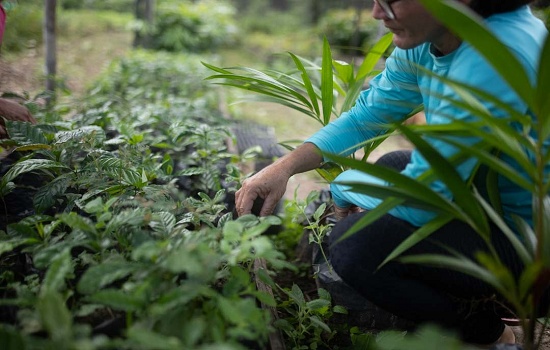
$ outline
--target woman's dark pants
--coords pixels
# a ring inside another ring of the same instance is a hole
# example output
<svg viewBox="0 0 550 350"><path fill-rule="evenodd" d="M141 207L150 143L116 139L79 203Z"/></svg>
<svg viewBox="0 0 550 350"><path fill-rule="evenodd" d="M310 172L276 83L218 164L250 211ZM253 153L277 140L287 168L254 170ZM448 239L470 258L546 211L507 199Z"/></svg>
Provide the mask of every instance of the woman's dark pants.
<svg viewBox="0 0 550 350"><path fill-rule="evenodd" d="M477 279L461 273L446 269L417 264L410 264L393 261L377 270L378 267L393 250L417 229L409 223L388 214L343 241L335 243L366 212L351 215L336 224L330 235L330 250L331 262L335 270L344 281L377 306L400 317L419 323L435 323L458 331L463 340L470 343L487 344L496 341L504 330L504 324L500 317L510 316L499 295L489 286ZM475 259L477 252L488 251L485 241L465 223L453 221L432 234L429 238L418 243L407 251L404 255L433 254L450 255L444 247L449 247L470 259ZM521 273L522 264L508 240L497 228L493 226L492 243L494 248L504 264L517 276ZM408 162L411 156L409 151L398 151L385 156L378 162L401 170Z"/></svg>

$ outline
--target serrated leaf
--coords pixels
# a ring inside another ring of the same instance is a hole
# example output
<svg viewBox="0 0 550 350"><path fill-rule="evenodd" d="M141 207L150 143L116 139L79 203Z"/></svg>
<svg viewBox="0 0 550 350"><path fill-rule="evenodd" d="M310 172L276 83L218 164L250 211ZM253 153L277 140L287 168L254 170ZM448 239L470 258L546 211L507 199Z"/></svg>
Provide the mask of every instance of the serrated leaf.
<svg viewBox="0 0 550 350"><path fill-rule="evenodd" d="M320 299L322 299L326 300L331 301L332 298L331 295L326 289L322 288L318 288L318 294Z"/></svg>
<svg viewBox="0 0 550 350"><path fill-rule="evenodd" d="M158 212L153 214L153 217L149 224L154 231L163 235L169 235L172 231L176 224L176 217L172 213L166 212Z"/></svg>
<svg viewBox="0 0 550 350"><path fill-rule="evenodd" d="M56 200L60 195L64 194L72 180L69 176L61 176L56 178L50 182L40 188L36 193L33 198L33 203L36 210L40 213L51 207L55 204Z"/></svg>
<svg viewBox="0 0 550 350"><path fill-rule="evenodd" d="M68 169L70 169L61 163L50 160L44 159L29 159L22 161L15 164L4 174L0 183L0 188L3 188L9 182L13 181L17 177L22 174L27 173L38 170Z"/></svg>
<svg viewBox="0 0 550 350"><path fill-rule="evenodd" d="M69 142L73 142L77 143L84 142L95 145L96 144L101 144L105 141L106 137L104 130L99 127L100 126L85 126L81 128L75 130L58 132L55 136L56 144L61 144Z"/></svg>
<svg viewBox="0 0 550 350"><path fill-rule="evenodd" d="M305 306L306 303L305 298L302 291L301 290L298 285L294 284L293 285L290 292L287 292L290 297L300 306Z"/></svg>
<svg viewBox="0 0 550 350"><path fill-rule="evenodd" d="M205 169L199 168L187 168L177 173L177 176L187 176L200 175L205 173L206 171Z"/></svg>
<svg viewBox="0 0 550 350"><path fill-rule="evenodd" d="M27 122L15 121L9 121L9 119L6 123L7 130L9 135L11 139L19 143L28 144L47 144L48 141L41 129L37 126Z"/></svg>

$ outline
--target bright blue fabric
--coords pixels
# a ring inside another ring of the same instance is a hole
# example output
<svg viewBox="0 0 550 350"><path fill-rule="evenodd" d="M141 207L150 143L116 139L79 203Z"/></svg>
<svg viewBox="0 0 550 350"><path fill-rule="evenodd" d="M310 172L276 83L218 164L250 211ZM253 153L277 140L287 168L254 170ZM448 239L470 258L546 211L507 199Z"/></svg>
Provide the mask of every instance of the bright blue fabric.
<svg viewBox="0 0 550 350"><path fill-rule="evenodd" d="M418 65L441 76L467 83L498 97L508 105L523 113L527 113L526 105L509 87L481 55L467 43L462 43L460 47L448 55L437 57L430 51L431 45L425 44L409 50L396 49L387 60L384 71L371 80L369 89L362 92L354 107L305 141L313 143L326 153L348 155L357 149L357 145L375 136L387 128L388 122L400 121L419 104L424 103L427 124L447 124L450 118L471 123L477 119L466 111L453 105L440 96L454 100L458 98L456 92L436 78L419 70ZM535 17L525 5L516 11L490 16L485 23L516 56L524 66L534 83L541 49L548 32L543 23ZM499 184L507 220L511 214L518 214L531 223L531 195L505 180ZM366 209L374 209L382 200L370 196L351 192L348 186L332 183L331 190L336 205L346 208L353 204ZM417 226L427 223L435 214L421 209L404 206L400 206L393 209L390 213ZM411 162L401 174L416 178L430 167L419 152L413 151ZM344 171L335 182L350 181L366 183L385 184L381 180L355 170ZM456 149L443 141L429 138L428 142L447 158L456 153ZM475 166L475 160L471 159L461 164L457 169L463 179L469 178ZM429 185L444 197L451 198L451 194L443 182L435 181ZM507 113L487 102L483 102L493 116L499 118L507 117ZM480 140L474 138L456 137L463 144L474 144ZM519 166L510 160L509 163L521 172Z"/></svg>

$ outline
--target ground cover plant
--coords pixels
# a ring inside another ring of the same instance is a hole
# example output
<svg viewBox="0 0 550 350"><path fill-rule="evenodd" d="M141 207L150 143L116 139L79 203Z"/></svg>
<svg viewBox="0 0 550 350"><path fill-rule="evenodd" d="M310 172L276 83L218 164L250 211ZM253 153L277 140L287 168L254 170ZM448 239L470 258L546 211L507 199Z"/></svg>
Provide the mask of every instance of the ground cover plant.
<svg viewBox="0 0 550 350"><path fill-rule="evenodd" d="M274 238L263 234L269 227L282 223L277 217L259 219L253 215L236 219L232 214L231 193L242 175L235 166L242 156L227 152L231 122L221 115L216 90L205 86L206 69L197 57L136 51L123 59L117 60L91 88L83 106L69 120L56 109L41 110L29 103L40 122L37 126L8 121L11 139L2 142L2 147L14 149L9 157L2 159L0 243L0 291L1 295L0 342L7 349L87 348L92 349L196 349L216 347L226 349L266 348L269 334L278 329L285 333L289 348L335 348L351 342L345 325L337 330L329 322L334 315L346 311L333 303L325 291L300 290L293 274L300 270L291 263L291 251L301 234L303 213L294 215L299 228ZM254 276L273 288L274 296L258 290ZM270 270L252 272L253 261L263 259ZM277 323L261 304L277 308L281 316ZM317 210L311 219L318 222L321 210ZM308 267L301 277L311 280ZM344 335L344 341L337 339L337 332ZM278 276L284 267L286 278Z"/></svg>
<svg viewBox="0 0 550 350"><path fill-rule="evenodd" d="M261 235L276 219L259 219L253 216L233 220L224 199L229 186L224 177L231 175L232 156L225 151L227 132L208 92L201 88L200 63L171 56L137 53L115 64L90 94L89 104L73 119L34 126L15 122L7 124L12 140L3 147L15 147L13 164L2 176L1 185L4 219L1 232L0 255L2 270L0 274L2 321L0 339L9 349L38 348L143 348L197 348L208 345L235 348L264 347L270 327L268 313L258 306L258 299L270 305L276 303L270 296L256 290L249 271L252 259L264 258L272 269L288 265L267 237ZM31 201L26 213L11 213L10 201L19 200L23 194Z"/></svg>

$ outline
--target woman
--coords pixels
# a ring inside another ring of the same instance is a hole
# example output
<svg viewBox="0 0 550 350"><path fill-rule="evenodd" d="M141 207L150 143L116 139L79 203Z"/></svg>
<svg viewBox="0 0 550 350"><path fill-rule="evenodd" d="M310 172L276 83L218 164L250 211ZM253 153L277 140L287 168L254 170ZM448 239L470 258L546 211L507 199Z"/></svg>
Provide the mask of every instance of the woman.
<svg viewBox="0 0 550 350"><path fill-rule="evenodd" d="M288 180L292 175L317 168L323 161L320 151L337 154L376 135L390 122L400 121L417 105L424 103L427 124L444 124L449 122L449 117L466 122L475 120L475 116L455 107L439 96L456 97L456 93L438 79L418 69L419 65L442 76L461 81L490 93L522 113L526 113L526 105L508 86L482 56L442 25L416 0L379 0L374 3L373 16L391 30L396 48L386 63L384 71L372 80L369 89L363 92L353 108L309 138L304 144L245 181L236 195L236 207L240 215L249 213L255 199L261 197L265 202L259 215L269 215L284 193ZM502 322L493 290L482 282L462 274L435 268L392 262L377 270L381 262L416 229L431 220L435 213L401 205L348 239L333 245L330 252L332 265L343 280L376 305L399 316L417 322L434 322L459 331L465 341L489 346L497 342L515 343L514 333ZM537 62L547 31L543 23L533 16L528 6L529 0L457 0L483 16L488 27L515 54L533 80L536 75ZM409 250L407 254L447 253L440 246L447 246L469 257L478 251L487 250L484 241L468 226L460 222L451 222ZM367 195L350 192L345 185L332 184L331 189L338 217L344 218L334 227L330 238L334 242L365 214L356 212L358 208L368 211L376 207L381 200ZM510 183L499 183L507 220L515 214L531 222L531 196ZM497 228L493 227L493 243L502 260L517 276L522 270L521 263L508 241ZM429 165L418 152L414 151L395 164L403 174L415 178L427 170ZM336 180L384 184L381 180L351 169L341 174ZM457 149L439 140L429 139L430 144L448 159ZM463 179L469 178L475 166L475 160L463 162L457 169ZM441 181L434 181L430 186L444 196L451 198L451 193ZM487 102L486 106L494 117L507 117L506 112ZM457 138L461 143L474 144L476 139Z"/></svg>

